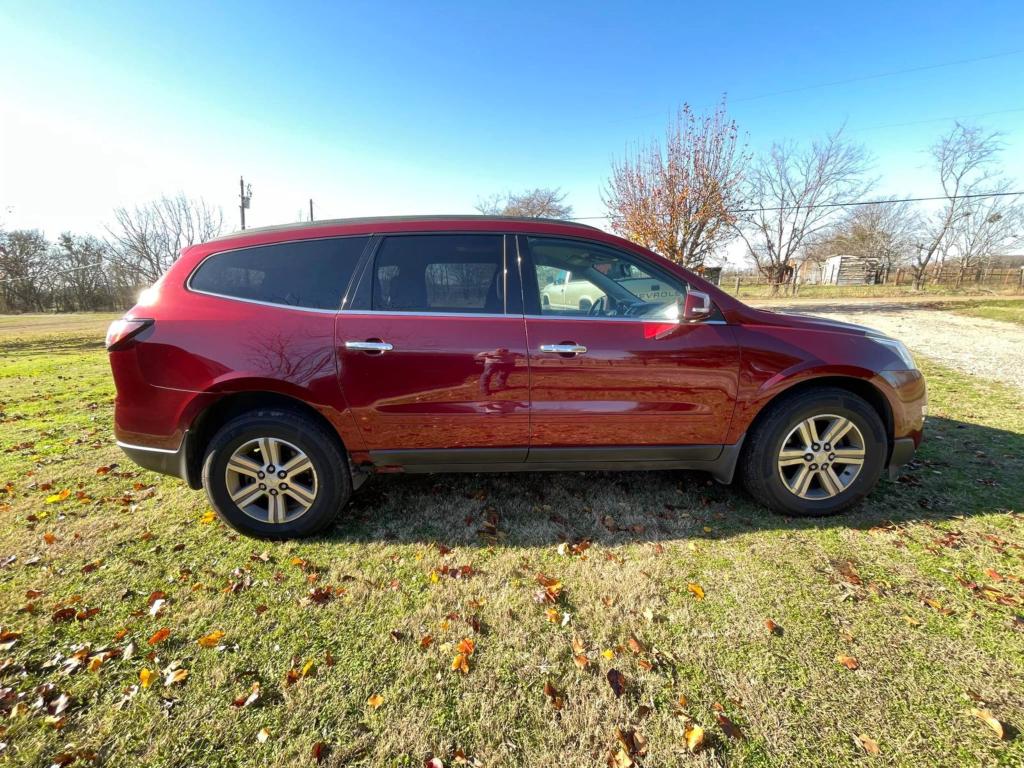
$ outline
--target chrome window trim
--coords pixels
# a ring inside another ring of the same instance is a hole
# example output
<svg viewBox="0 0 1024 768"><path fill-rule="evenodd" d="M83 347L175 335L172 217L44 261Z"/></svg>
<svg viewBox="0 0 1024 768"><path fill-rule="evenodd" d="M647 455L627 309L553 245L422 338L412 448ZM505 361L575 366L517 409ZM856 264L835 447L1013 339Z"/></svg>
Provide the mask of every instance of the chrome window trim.
<svg viewBox="0 0 1024 768"><path fill-rule="evenodd" d="M192 285L192 280L201 267L210 259L223 254L266 247L326 240L336 240L356 238L365 238L368 246L373 237L373 233L362 233L345 235L329 235L318 237L299 237L292 239L234 247L206 254L193 268L186 279L184 284L185 290L191 293L264 306L279 307L321 314L336 314L339 309L325 309L271 302L234 296L196 289ZM357 257L355 268L359 267L365 252L365 245L363 252ZM354 270L352 276L348 279L350 284L356 276ZM344 293L339 299L339 306L345 297ZM239 235L246 234L244 229Z"/></svg>
<svg viewBox="0 0 1024 768"><path fill-rule="evenodd" d="M408 317L489 318L538 320L562 320L608 322L651 323L670 323L673 321L652 319L623 317L600 317L578 316L506 314L486 313L426 312L375 310L341 310L336 313L342 315L370 315ZM707 320L691 323L677 323L681 325L728 325L727 321L721 320Z"/></svg>
<svg viewBox="0 0 1024 768"><path fill-rule="evenodd" d="M340 315L366 315L412 317L484 318L523 319L523 314L491 313L443 312L394 311L390 310L365 310L345 309L336 312Z"/></svg>
<svg viewBox="0 0 1024 768"><path fill-rule="evenodd" d="M557 315L525 315L526 319L543 320L560 320L583 321L612 322L653 323L664 323L690 326L697 325L728 325L726 320L707 320L690 323L679 322L666 319L640 318L634 317L612 317Z"/></svg>

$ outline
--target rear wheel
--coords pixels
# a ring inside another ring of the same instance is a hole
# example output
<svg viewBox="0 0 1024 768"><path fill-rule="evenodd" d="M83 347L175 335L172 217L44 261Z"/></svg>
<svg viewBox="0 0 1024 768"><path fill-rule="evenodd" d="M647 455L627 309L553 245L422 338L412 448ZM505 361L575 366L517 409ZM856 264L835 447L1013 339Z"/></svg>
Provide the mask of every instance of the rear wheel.
<svg viewBox="0 0 1024 768"><path fill-rule="evenodd" d="M211 504L223 520L244 534L267 538L287 538L308 536L320 532L331 524L351 494L351 483L345 457L336 439L322 425L300 413L267 409L242 415L225 424L210 441L203 465L203 484Z"/></svg>
<svg viewBox="0 0 1024 768"><path fill-rule="evenodd" d="M884 425L875 410L861 398L845 390L824 388L787 397L773 404L750 436L745 449L741 469L744 484L752 496L776 511L797 516L823 516L841 512L863 499L875 486L884 468L888 446Z"/></svg>

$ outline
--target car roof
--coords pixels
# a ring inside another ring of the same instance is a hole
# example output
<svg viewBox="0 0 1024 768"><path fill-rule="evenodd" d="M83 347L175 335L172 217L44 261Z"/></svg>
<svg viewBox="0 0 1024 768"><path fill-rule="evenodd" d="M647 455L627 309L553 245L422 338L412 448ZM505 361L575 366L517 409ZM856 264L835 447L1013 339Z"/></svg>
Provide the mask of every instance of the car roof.
<svg viewBox="0 0 1024 768"><path fill-rule="evenodd" d="M603 232L599 228L571 220L539 217L451 214L453 215L426 215L380 216L328 219L252 228L234 232L211 239L209 243L264 234L299 233L309 230L334 227L372 230L373 225L389 225L390 231L396 231L395 225L408 224L410 229L415 229L415 225L421 223L445 223L455 228L464 223L471 223L475 225L491 222L501 225L512 223L525 224L546 224L577 228L590 232Z"/></svg>

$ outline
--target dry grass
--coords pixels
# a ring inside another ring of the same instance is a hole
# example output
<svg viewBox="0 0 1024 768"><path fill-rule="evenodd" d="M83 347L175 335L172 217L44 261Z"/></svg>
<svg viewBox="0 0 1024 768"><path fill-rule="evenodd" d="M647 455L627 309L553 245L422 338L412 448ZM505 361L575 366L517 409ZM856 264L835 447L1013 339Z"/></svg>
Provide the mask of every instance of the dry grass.
<svg viewBox="0 0 1024 768"><path fill-rule="evenodd" d="M854 514L812 523L767 515L739 492L690 473L376 477L362 490L332 533L310 542L266 544L239 537L205 518L206 500L177 482L133 468L109 439L112 390L103 352L95 340L71 335L48 339L0 337L0 408L2 424L0 522L0 624L22 635L1 657L10 658L0 681L29 705L3 721L3 758L11 765L45 765L59 753L94 749L101 765L313 765L313 744L325 743L324 765L420 766L429 754L455 765L456 749L485 765L603 766L617 727L635 730L648 740L640 765L856 765L867 759L853 737L875 738L883 765L1019 764L1024 758L1024 634L1019 617L1024 571L1024 415L1018 391L929 365L933 417L920 463L881 488ZM135 654L67 675L47 663L89 643L91 653L131 643ZM45 682L72 697L62 728L54 728L32 705ZM177 660L190 672L185 682L167 688L160 679L126 699L142 668L161 670ZM682 741L686 717L707 728L705 749L691 756ZM559 578L563 588L555 604L537 604L537 573ZM466 675L450 671L457 643L468 636L477 643ZM54 623L52 613L77 597L76 608L100 608L93 618ZM987 706L1008 728L1002 742L967 710ZM996 587L1017 605L990 602L963 583ZM626 675L626 692L617 699L605 677L613 667ZM157 589L169 597L163 615L149 616L148 596ZM252 708L230 706L259 681L263 695ZM201 648L195 641L213 630L224 631L223 649ZM543 695L546 681L565 696L564 707L555 711ZM716 720L719 706L745 738L730 738ZM582 554L558 554L560 542L592 542ZM332 599L304 605L311 589L331 586ZM575 635L591 661L585 670L572 661ZM288 686L285 675L313 660L309 675ZM160 626L172 630L167 640L151 649L146 640ZM466 578L430 574L471 563ZM839 653L859 659L856 671L836 663ZM638 655L627 647L631 634L647 649ZM47 504L47 497L67 487L67 500ZM687 589L690 582L704 587L703 601ZM384 697L378 710L366 704L373 693ZM780 635L767 632L767 617L783 628Z"/></svg>

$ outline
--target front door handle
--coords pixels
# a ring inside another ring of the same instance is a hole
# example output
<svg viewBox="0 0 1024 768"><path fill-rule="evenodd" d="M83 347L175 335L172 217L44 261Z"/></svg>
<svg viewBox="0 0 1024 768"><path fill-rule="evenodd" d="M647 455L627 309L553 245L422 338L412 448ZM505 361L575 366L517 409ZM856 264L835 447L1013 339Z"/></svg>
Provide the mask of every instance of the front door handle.
<svg viewBox="0 0 1024 768"><path fill-rule="evenodd" d="M587 347L571 342L567 343L553 344L544 344L540 346L540 351L546 353L552 353L564 355L569 355L578 356L587 353Z"/></svg>
<svg viewBox="0 0 1024 768"><path fill-rule="evenodd" d="M345 348L349 350L381 353L393 350L393 345L387 342L375 339L372 339L363 341L351 340L345 342Z"/></svg>

